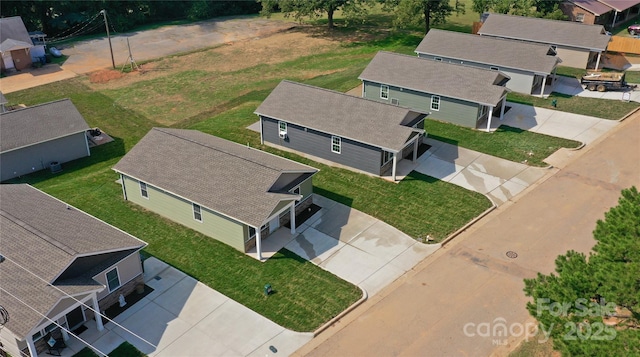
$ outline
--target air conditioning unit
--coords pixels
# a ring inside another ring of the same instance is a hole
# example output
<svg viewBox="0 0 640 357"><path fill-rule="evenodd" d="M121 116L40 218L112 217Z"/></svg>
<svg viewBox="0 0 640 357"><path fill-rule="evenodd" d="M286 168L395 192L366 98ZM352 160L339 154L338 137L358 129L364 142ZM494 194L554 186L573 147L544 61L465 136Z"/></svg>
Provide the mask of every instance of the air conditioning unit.
<svg viewBox="0 0 640 357"><path fill-rule="evenodd" d="M286 139L287 137L287 132L281 131L279 133L279 137L282 139Z"/></svg>
<svg viewBox="0 0 640 357"><path fill-rule="evenodd" d="M391 104L394 105L399 105L399 100L395 98L391 98Z"/></svg>

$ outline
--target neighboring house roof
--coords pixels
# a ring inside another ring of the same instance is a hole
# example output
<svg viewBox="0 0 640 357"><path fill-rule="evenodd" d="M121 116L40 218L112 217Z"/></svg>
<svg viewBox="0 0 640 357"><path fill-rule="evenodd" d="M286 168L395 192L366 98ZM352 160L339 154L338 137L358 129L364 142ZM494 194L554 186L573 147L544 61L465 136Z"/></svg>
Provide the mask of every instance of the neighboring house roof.
<svg viewBox="0 0 640 357"><path fill-rule="evenodd" d="M389 52L379 51L361 74L358 79L395 86L435 95L459 99L484 105L495 106L509 90L499 84L510 77L496 71L458 64L453 64Z"/></svg>
<svg viewBox="0 0 640 357"><path fill-rule="evenodd" d="M636 5L640 4L640 1L628 0L598 0L602 3L612 8L618 12L621 12L626 10Z"/></svg>
<svg viewBox="0 0 640 357"><path fill-rule="evenodd" d="M602 25L592 25L573 22L508 15L491 13L486 20L478 32L479 34L555 45L586 49L597 51L605 51L611 36L604 35L605 31Z"/></svg>
<svg viewBox="0 0 640 357"><path fill-rule="evenodd" d="M569 0L569 2L574 4L579 7L597 16L599 16L609 12L613 10L612 8L608 6L597 0Z"/></svg>
<svg viewBox="0 0 640 357"><path fill-rule="evenodd" d="M2 243L0 247L0 254L6 258L0 265L0 293L2 304L10 313L11 318L6 327L19 337L24 338L43 318L42 314L46 314L59 300L69 294L80 294L103 289L103 286L92 279L92 275L81 272L67 275L65 280L56 279L79 258L94 255L108 255L117 252L131 252L143 248L146 243L55 198L26 184L2 184L0 188L0 224L2 228Z"/></svg>
<svg viewBox="0 0 640 357"><path fill-rule="evenodd" d="M32 45L31 39L23 22L20 16L15 16L13 17L0 18L0 43L4 42L5 40L10 39L27 43Z"/></svg>
<svg viewBox="0 0 640 357"><path fill-rule="evenodd" d="M342 93L330 90L284 80L275 88L256 110L256 114L288 122L329 134L335 135L389 150L398 151L405 147L407 142L414 134L415 130L400 124L409 116L418 114L408 109Z"/></svg>
<svg viewBox="0 0 640 357"><path fill-rule="evenodd" d="M557 57L548 54L551 50L549 45L538 44L463 33L431 29L417 47L415 52L431 55L498 66L498 67L516 69L544 74L551 74L556 66L561 60Z"/></svg>
<svg viewBox="0 0 640 357"><path fill-rule="evenodd" d="M274 155L194 130L153 128L114 166L114 170L181 197L192 202L254 227L261 227L278 204L284 200L298 200L298 195L271 190L274 183L283 173L316 173L317 169Z"/></svg>
<svg viewBox="0 0 640 357"><path fill-rule="evenodd" d="M33 47L34 46L30 43L25 42L11 39L8 39L0 43L0 52L5 53L3 52L8 52L16 50L24 49Z"/></svg>
<svg viewBox="0 0 640 357"><path fill-rule="evenodd" d="M0 153L1 153L32 145L85 131L89 129L89 127L84 119L77 109L69 99L64 99L56 101L25 108L9 111L0 115Z"/></svg>

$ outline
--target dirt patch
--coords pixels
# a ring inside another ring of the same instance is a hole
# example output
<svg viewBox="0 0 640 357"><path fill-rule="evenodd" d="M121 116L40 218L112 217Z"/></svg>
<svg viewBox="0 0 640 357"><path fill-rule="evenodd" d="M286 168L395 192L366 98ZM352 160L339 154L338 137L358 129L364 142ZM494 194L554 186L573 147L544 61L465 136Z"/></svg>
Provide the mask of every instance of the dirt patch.
<svg viewBox="0 0 640 357"><path fill-rule="evenodd" d="M89 75L89 81L92 83L106 83L112 80L121 78L125 75L122 72L114 70L102 70L100 71L94 72Z"/></svg>

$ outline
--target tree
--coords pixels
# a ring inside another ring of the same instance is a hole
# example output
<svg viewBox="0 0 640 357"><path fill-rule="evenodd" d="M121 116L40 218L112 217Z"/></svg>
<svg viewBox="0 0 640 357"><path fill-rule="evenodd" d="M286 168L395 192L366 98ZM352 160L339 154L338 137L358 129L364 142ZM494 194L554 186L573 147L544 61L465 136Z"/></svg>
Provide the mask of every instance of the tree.
<svg viewBox="0 0 640 357"><path fill-rule="evenodd" d="M395 15L394 26L401 28L424 25L425 33L429 31L432 24L441 24L446 22L446 18L455 13L464 13L465 9L464 4L456 0L453 7L448 0L382 0L385 9L392 9Z"/></svg>
<svg viewBox="0 0 640 357"><path fill-rule="evenodd" d="M525 279L525 294L534 300L526 305L530 314L536 317L543 332L553 338L554 348L568 355L640 355L640 195L636 187L623 190L618 205L605 214L605 220L599 220L593 234L597 242L588 258L584 254L571 251L556 258L556 273L548 275L539 274L533 279ZM619 321L615 327L605 324L603 317L617 314L616 306L626 308L631 314L628 319Z"/></svg>
<svg viewBox="0 0 640 357"><path fill-rule="evenodd" d="M563 14L559 7L561 0L473 0L472 5L473 10L481 14L485 12L490 12L523 16L537 17L560 20L566 20L567 16Z"/></svg>
<svg viewBox="0 0 640 357"><path fill-rule="evenodd" d="M300 21L304 18L320 17L326 13L328 20L328 26L331 30L335 27L334 22L334 15L337 10L342 10L347 17L361 16L366 13L366 5L371 1L367 0L261 0L262 8L261 14L268 17L272 13L279 10L284 13L286 17L292 16L295 20Z"/></svg>

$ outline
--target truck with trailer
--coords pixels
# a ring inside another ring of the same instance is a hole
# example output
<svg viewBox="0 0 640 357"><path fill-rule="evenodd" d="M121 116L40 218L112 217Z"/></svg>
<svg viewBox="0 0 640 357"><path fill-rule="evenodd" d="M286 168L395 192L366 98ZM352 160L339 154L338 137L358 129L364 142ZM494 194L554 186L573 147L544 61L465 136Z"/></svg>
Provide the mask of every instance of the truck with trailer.
<svg viewBox="0 0 640 357"><path fill-rule="evenodd" d="M588 73L581 77L581 84L590 91L595 91L604 92L610 90L621 90L634 89L638 86L629 84L625 80L625 72L586 72Z"/></svg>

